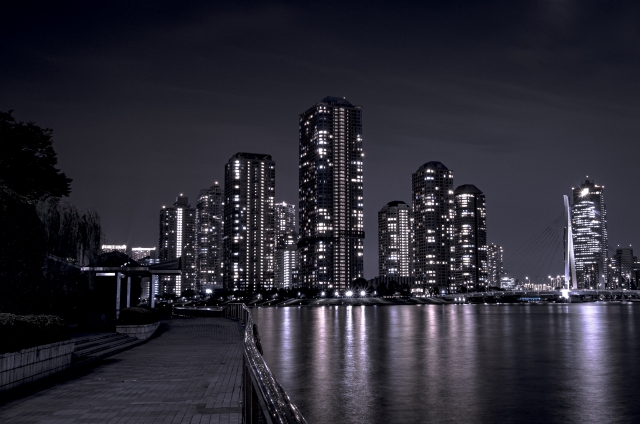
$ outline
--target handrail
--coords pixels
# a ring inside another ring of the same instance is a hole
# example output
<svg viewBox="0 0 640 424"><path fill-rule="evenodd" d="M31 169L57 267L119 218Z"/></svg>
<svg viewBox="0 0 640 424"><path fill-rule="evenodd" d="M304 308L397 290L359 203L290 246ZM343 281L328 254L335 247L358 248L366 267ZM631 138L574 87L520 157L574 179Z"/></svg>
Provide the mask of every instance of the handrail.
<svg viewBox="0 0 640 424"><path fill-rule="evenodd" d="M239 321L244 327L244 356L243 379L244 385L243 422L247 424L262 422L273 424L307 424L305 419L270 371L259 350L257 345L260 341L249 310L245 304L227 304L223 312L223 316Z"/></svg>

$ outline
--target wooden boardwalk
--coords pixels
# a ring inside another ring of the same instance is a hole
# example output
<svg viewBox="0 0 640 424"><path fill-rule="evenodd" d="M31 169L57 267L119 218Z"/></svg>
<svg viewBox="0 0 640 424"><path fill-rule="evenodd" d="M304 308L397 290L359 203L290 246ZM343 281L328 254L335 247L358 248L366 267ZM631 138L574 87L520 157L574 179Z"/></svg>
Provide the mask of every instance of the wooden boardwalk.
<svg viewBox="0 0 640 424"><path fill-rule="evenodd" d="M67 378L19 398L0 404L0 422L7 423L237 423L241 421L242 341L241 328L236 322L222 318L195 318L191 319L172 319L160 327L165 330L147 343L106 359L72 379Z"/></svg>

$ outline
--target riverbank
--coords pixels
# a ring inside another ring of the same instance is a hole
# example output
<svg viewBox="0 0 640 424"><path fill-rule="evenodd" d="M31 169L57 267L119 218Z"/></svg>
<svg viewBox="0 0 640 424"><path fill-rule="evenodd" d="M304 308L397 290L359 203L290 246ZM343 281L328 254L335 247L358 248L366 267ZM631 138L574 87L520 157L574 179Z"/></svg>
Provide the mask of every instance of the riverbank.
<svg viewBox="0 0 640 424"><path fill-rule="evenodd" d="M311 299L289 299L285 300L277 299L262 301L249 302L246 306L269 307L283 307L306 306L374 306L399 305L437 304L438 305L452 303L440 298L377 298L333 298Z"/></svg>

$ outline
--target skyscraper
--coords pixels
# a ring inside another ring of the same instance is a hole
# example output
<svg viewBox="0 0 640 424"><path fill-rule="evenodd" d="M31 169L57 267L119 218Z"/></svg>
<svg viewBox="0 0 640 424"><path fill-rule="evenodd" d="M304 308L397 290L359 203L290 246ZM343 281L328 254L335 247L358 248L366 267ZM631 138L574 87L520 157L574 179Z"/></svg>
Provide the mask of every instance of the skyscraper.
<svg viewBox="0 0 640 424"><path fill-rule="evenodd" d="M298 236L296 231L287 231L282 237L282 244L277 245L275 252L275 261L274 284L276 288L292 288L298 285L297 276L299 260L297 248L297 244Z"/></svg>
<svg viewBox="0 0 640 424"><path fill-rule="evenodd" d="M275 164L270 155L250 153L238 153L231 157L225 167L224 238L223 284L227 290L255 290L272 287L274 275L274 242L275 230L274 207L275 185Z"/></svg>
<svg viewBox="0 0 640 424"><path fill-rule="evenodd" d="M411 207L402 201L393 201L386 204L378 213L378 231L379 277L412 277L412 218Z"/></svg>
<svg viewBox="0 0 640 424"><path fill-rule="evenodd" d="M414 225L414 275L417 285L421 285L426 289L442 292L447 290L452 274L453 223L454 215L453 190L453 172L440 162L433 161L423 164L412 176L412 194Z"/></svg>
<svg viewBox="0 0 640 424"><path fill-rule="evenodd" d="M216 180L214 185L200 191L196 206L196 278L198 290L205 286L209 288L222 287L222 267L223 215L223 191Z"/></svg>
<svg viewBox="0 0 640 424"><path fill-rule="evenodd" d="M607 270L608 247L606 209L603 197L603 186L599 186L587 179L577 188L573 188L573 203L571 208L573 240L578 288L592 289L599 288L604 289Z"/></svg>
<svg viewBox="0 0 640 424"><path fill-rule="evenodd" d="M628 289L636 289L637 285L635 268L635 264L637 261L637 257L633 255L633 249L629 247L627 248L617 248L615 255L611 258L612 272L611 279L609 285L610 288Z"/></svg>
<svg viewBox="0 0 640 424"><path fill-rule="evenodd" d="M476 186L469 184L458 186L454 191L455 216L454 221L454 276L454 282L455 288L462 286L470 290L477 290L486 288L487 284L486 210L485 196Z"/></svg>
<svg viewBox="0 0 640 424"><path fill-rule="evenodd" d="M285 234L292 232L297 232L296 223L296 206L292 204L288 204L285 202L275 204L274 210L275 216L275 233L276 247L286 245L287 238Z"/></svg>
<svg viewBox="0 0 640 424"><path fill-rule="evenodd" d="M492 287L501 287L501 279L505 274L503 262L503 247L493 244L487 246L487 284Z"/></svg>
<svg viewBox="0 0 640 424"><path fill-rule="evenodd" d="M326 97L300 115L299 126L299 197L300 239L298 245L300 256L300 285L307 287L316 287L324 289L344 289L350 286L353 280L363 276L363 164L362 131L362 109L339 97Z"/></svg>
<svg viewBox="0 0 640 424"><path fill-rule="evenodd" d="M181 260L182 275L176 276L161 276L157 293L172 293L180 296L183 290L195 289L195 209L190 206L187 196L179 195L172 207L163 207L160 211L160 231L158 255L161 262L177 259Z"/></svg>
<svg viewBox="0 0 640 424"><path fill-rule="evenodd" d="M274 278L274 285L279 288L292 288L297 281L293 280L298 267L298 254L297 250L298 234L296 230L296 206L284 202L275 204L275 255Z"/></svg>

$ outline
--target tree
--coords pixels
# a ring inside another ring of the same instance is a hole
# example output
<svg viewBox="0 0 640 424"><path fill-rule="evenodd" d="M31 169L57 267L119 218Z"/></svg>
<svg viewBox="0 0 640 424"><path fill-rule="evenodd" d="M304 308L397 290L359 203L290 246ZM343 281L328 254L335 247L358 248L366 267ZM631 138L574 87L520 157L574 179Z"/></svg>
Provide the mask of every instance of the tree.
<svg viewBox="0 0 640 424"><path fill-rule="evenodd" d="M42 128L32 123L17 122L12 115L13 111L5 112L0 112L0 192L21 202L33 204L40 200L50 197L69 196L71 179L55 167L57 163L57 157L52 144L52 130Z"/></svg>
<svg viewBox="0 0 640 424"><path fill-rule="evenodd" d="M91 209L82 213L72 204L68 202L62 202L57 198L50 198L37 204L37 212L43 224L46 241L47 253L82 266L94 263L100 253L103 237L100 218L97 212Z"/></svg>
<svg viewBox="0 0 640 424"><path fill-rule="evenodd" d="M32 123L17 122L10 112L0 112L0 312L30 312L36 303L35 298L44 295L40 287L43 283L43 268L46 251L46 239L43 226L36 212L35 204L39 201L52 197L68 196L70 192L70 179L56 167L57 159L52 143L52 130L44 129Z"/></svg>

